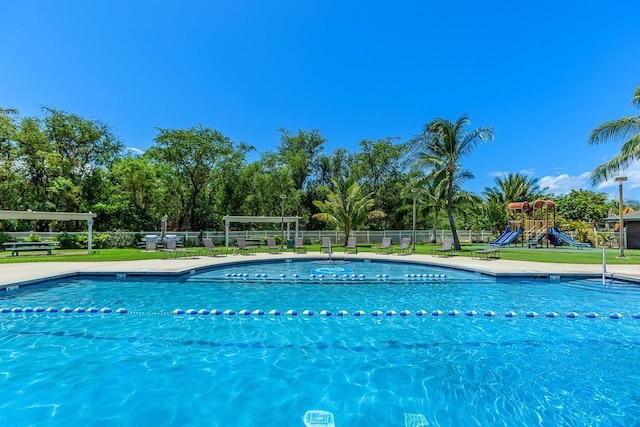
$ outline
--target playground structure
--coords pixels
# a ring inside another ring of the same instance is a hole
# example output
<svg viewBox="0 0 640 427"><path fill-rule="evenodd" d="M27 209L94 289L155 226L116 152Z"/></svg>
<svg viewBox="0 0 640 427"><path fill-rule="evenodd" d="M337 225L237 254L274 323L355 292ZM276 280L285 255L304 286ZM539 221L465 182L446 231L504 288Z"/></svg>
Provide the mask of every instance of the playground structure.
<svg viewBox="0 0 640 427"><path fill-rule="evenodd" d="M509 203L507 207L507 226L504 233L498 237L495 241L489 244L493 246L506 246L510 244L519 242L523 244L526 243L530 247L535 247L546 244L548 248L550 242L554 246L559 246L565 243L577 247L589 247L591 244L578 242L558 229L556 225L556 206L554 202L550 200L537 200L532 203L526 202L517 202Z"/></svg>

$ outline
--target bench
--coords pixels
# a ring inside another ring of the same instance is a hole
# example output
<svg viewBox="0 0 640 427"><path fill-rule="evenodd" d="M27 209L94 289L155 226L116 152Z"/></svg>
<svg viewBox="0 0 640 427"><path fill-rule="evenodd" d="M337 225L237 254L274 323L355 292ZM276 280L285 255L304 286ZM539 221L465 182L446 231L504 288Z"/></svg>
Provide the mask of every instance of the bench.
<svg viewBox="0 0 640 427"><path fill-rule="evenodd" d="M538 246L538 240L536 239L529 239L527 243L527 247L530 248L537 248Z"/></svg>
<svg viewBox="0 0 640 427"><path fill-rule="evenodd" d="M35 251L46 251L48 256L52 254L52 249L59 244L56 242L10 242L6 243L3 243L7 250L11 250L11 257L18 256L20 252Z"/></svg>
<svg viewBox="0 0 640 427"><path fill-rule="evenodd" d="M477 259L498 259L499 257L499 249L497 248L485 248L487 249L478 250L473 253L472 258Z"/></svg>

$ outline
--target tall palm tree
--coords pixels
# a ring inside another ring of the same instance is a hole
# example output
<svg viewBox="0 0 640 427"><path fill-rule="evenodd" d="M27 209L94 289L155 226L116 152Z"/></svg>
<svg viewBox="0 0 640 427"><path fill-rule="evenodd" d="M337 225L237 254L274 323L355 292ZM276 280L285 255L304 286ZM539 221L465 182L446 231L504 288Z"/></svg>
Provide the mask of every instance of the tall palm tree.
<svg viewBox="0 0 640 427"><path fill-rule="evenodd" d="M619 119L605 122L601 124L592 131L589 138L589 146L596 145L615 140L622 139L626 140L622 145L620 153L612 159L600 165L593 170L590 177L592 185L596 185L611 178L632 163L640 160L640 116L630 116ZM640 109L640 86L635 88L634 96L631 101L632 106Z"/></svg>
<svg viewBox="0 0 640 427"><path fill-rule="evenodd" d="M448 177L444 170L438 170L427 174L418 179L413 187L419 188L419 195L420 205L426 209L426 212L433 212L433 220L432 229L429 240L430 243L435 243L437 239L437 230L440 212L446 206ZM461 190L462 183L467 180L473 178L472 172L465 170L457 172L455 180L454 203L454 209L471 201L473 197L470 193Z"/></svg>
<svg viewBox="0 0 640 427"><path fill-rule="evenodd" d="M491 187L484 187L483 196L486 201L500 203L506 205L511 202L532 201L541 197L546 188L541 190L539 186L538 178L529 177L520 173L508 173L494 178L495 186Z"/></svg>
<svg viewBox="0 0 640 427"><path fill-rule="evenodd" d="M489 141L493 139L493 128L483 127L467 132L465 131L465 127L470 124L469 118L462 114L455 123L449 119L437 118L426 125L422 134L409 142L411 155L416 166L425 166L435 171L443 171L446 175L447 205L447 213L454 241L454 246L457 251L461 249L453 215L454 203L454 197L456 190L455 180L462 158L471 153L478 144L484 141Z"/></svg>
<svg viewBox="0 0 640 427"><path fill-rule="evenodd" d="M374 193L363 194L361 186L357 183L353 177L350 177L343 181L334 179L332 183L333 188L328 190L327 200L323 201L313 201L313 203L321 212L313 215L312 218L333 224L336 228L344 232L345 238L345 245L352 230L359 228L368 220L384 217L386 215L382 211L373 209L375 202Z"/></svg>
<svg viewBox="0 0 640 427"><path fill-rule="evenodd" d="M539 186L537 178L529 177L520 173L508 173L494 178L495 186L485 188L482 194L486 202L486 213L491 225L492 231L497 231L505 227L505 212L509 203L514 202L533 201L544 197L545 188L541 190Z"/></svg>

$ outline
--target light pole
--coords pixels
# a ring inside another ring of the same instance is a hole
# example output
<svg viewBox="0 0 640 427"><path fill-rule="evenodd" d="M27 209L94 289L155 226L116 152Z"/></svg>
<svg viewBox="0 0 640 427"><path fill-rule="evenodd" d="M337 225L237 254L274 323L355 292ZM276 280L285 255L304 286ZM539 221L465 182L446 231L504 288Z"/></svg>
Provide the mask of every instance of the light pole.
<svg viewBox="0 0 640 427"><path fill-rule="evenodd" d="M419 190L418 188L412 188L411 191L413 194L413 223L412 221L413 229L413 252L417 251L416 250L416 210L417 194Z"/></svg>
<svg viewBox="0 0 640 427"><path fill-rule="evenodd" d="M284 248L284 205L286 197L285 193L280 195L281 201L281 250L285 249Z"/></svg>
<svg viewBox="0 0 640 427"><path fill-rule="evenodd" d="M624 253L625 239L624 235L623 206L623 182L627 180L627 177L618 177L614 180L619 183L619 221L620 243L620 254L619 258L625 258Z"/></svg>

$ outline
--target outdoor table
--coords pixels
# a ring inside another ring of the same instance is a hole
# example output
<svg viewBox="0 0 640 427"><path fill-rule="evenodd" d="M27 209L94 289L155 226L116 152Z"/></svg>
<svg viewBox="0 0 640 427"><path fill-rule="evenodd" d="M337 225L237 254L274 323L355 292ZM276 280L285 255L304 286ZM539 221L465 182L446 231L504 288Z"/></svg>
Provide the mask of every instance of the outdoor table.
<svg viewBox="0 0 640 427"><path fill-rule="evenodd" d="M262 245L262 239L256 238L249 238L245 239L247 246L256 246L260 248Z"/></svg>
<svg viewBox="0 0 640 427"><path fill-rule="evenodd" d="M51 255L53 248L59 244L56 242L52 242L45 241L41 242L11 242L3 243L7 250L11 250L11 256L18 256L19 252L32 251L46 251L47 255Z"/></svg>

